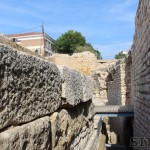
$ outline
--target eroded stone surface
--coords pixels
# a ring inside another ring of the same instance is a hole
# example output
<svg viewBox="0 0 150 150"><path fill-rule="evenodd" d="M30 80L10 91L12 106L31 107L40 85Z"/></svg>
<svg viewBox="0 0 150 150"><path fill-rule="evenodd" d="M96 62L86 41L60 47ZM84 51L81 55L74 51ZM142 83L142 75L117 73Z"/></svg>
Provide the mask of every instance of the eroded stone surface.
<svg viewBox="0 0 150 150"><path fill-rule="evenodd" d="M85 102L91 99L92 99L93 85L92 79L91 78L84 75L74 70L68 68L64 66L60 66L58 67L61 73L62 79L62 105L74 106L82 102Z"/></svg>
<svg viewBox="0 0 150 150"><path fill-rule="evenodd" d="M85 102L91 99L92 99L93 93L93 82L91 78L86 76L81 77L83 78L83 82L82 80L83 86L83 102Z"/></svg>
<svg viewBox="0 0 150 150"><path fill-rule="evenodd" d="M94 127L92 119L91 121L90 121L86 124L87 125L83 127L80 132L75 138L72 142L70 148L70 150L84 150L84 149L86 150L86 146L88 143L91 137L94 130Z"/></svg>
<svg viewBox="0 0 150 150"><path fill-rule="evenodd" d="M85 75L91 75L92 72L96 70L97 64L97 60L95 56L92 52L86 51L79 53L75 53L72 55L71 56L67 54L55 54L49 57L48 59L52 62L53 62L58 65L62 65L67 67L78 71L84 74Z"/></svg>
<svg viewBox="0 0 150 150"><path fill-rule="evenodd" d="M10 129L1 133L0 134L0 149L3 150L46 150L51 149L51 143L50 122L50 118L48 117L44 117L42 118L27 124L21 126L15 127L12 129Z"/></svg>
<svg viewBox="0 0 150 150"><path fill-rule="evenodd" d="M66 110L67 109L62 109L61 111L57 112L56 112L50 117L51 122L52 140L52 145L53 149L58 150L64 150L69 149L74 145L75 147L75 145L80 142L75 140L86 138L85 139L84 142L85 143L86 143L88 139L88 135L91 131L90 127L88 126L89 124L89 120L92 119L93 115L94 115L93 110L93 105L90 100L89 102L84 103L79 105L74 108ZM84 131L84 129L85 127L87 131L89 128L89 131L85 132ZM85 144L84 144L83 146L79 145L84 148ZM84 133L83 134L80 135L80 133ZM93 123L92 120L91 123ZM78 136L79 134L80 136ZM82 144L81 142L80 144Z"/></svg>
<svg viewBox="0 0 150 150"><path fill-rule="evenodd" d="M51 149L59 150L74 149L83 149L88 141L93 130L93 119L94 111L92 101L92 80L77 71L69 69L65 67L61 67L60 72L54 64L41 59L18 52L6 46L0 46L0 132L0 149L6 150L13 149L20 149L33 150L40 149L44 150ZM41 117L41 119L36 119Z"/></svg>
<svg viewBox="0 0 150 150"><path fill-rule="evenodd" d="M82 78L82 74L76 71L63 66L59 66L59 69L61 73L62 79L62 103L63 105L67 105L74 106L80 103L83 99L83 89Z"/></svg>
<svg viewBox="0 0 150 150"><path fill-rule="evenodd" d="M140 0L137 12L135 19L135 31L133 44L131 48L132 58L132 82L131 82L132 97L134 104L134 125L133 130L134 128L134 134L132 135L138 139L142 137L149 137L150 135L150 128L149 130L150 122L150 1L148 0ZM143 150L144 149L149 149L148 144L144 144ZM142 150L141 146L137 146L136 148L135 146L135 150Z"/></svg>
<svg viewBox="0 0 150 150"><path fill-rule="evenodd" d="M5 46L0 46L0 129L10 125L15 125L26 122L30 121L36 118L53 112L60 106L61 102L61 79L60 74L58 68L54 64L35 57L26 55L22 53L22 54Z"/></svg>
<svg viewBox="0 0 150 150"><path fill-rule="evenodd" d="M93 93L93 101L94 105L103 105L107 104L108 100L107 93L107 80L109 73L108 71L110 67L114 65L116 62L116 60L110 60L112 61L106 60L99 60L98 62L97 69L92 75L93 81L94 79L93 84L94 88Z"/></svg>

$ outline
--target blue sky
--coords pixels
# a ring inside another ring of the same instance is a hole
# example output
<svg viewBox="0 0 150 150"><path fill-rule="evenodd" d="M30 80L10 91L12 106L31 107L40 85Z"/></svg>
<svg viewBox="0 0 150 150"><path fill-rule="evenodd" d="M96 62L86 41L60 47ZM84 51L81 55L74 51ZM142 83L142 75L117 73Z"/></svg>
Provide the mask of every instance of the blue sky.
<svg viewBox="0 0 150 150"><path fill-rule="evenodd" d="M19 0L1 0L0 5L1 10L0 21L0 32L7 34L16 33L35 31L41 31L41 27L42 21L44 22L45 30L51 37L55 39L59 37L63 33L69 30L75 30L81 32L85 36L88 43L90 43L97 49L101 52L104 59L113 59L116 53L122 50L128 50L132 44L134 32L134 20L138 4L138 0Z"/></svg>

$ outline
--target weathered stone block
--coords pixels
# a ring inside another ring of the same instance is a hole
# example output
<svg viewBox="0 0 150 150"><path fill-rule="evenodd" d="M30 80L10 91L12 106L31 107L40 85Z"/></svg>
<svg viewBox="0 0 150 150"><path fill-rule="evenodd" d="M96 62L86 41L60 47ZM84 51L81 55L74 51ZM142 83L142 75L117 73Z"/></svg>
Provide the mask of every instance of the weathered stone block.
<svg viewBox="0 0 150 150"><path fill-rule="evenodd" d="M91 99L92 99L93 93L93 82L91 78L86 76L81 77L83 78L82 82L83 86L83 102L85 102Z"/></svg>
<svg viewBox="0 0 150 150"><path fill-rule="evenodd" d="M75 139L81 132L82 129L88 124L90 119L92 119L93 115L92 116L93 109L93 105L90 100L89 102L84 103L80 104L73 108L67 110L63 109L58 112L55 112L50 118L51 122L52 140L52 148L56 150L66 150L71 148L71 145Z"/></svg>
<svg viewBox="0 0 150 150"><path fill-rule="evenodd" d="M0 149L3 150L46 150L51 149L51 134L50 118L48 117L44 117L30 123L28 123L24 125L12 128L1 133L0 134Z"/></svg>
<svg viewBox="0 0 150 150"><path fill-rule="evenodd" d="M68 68L64 66L60 66L58 67L61 73L62 81L62 105L74 106L82 102L85 102L92 99L93 91L93 83L91 78L84 75L74 70Z"/></svg>
<svg viewBox="0 0 150 150"><path fill-rule="evenodd" d="M59 69L61 73L62 79L62 105L74 106L78 104L82 101L83 101L83 86L82 82L83 78L82 74L76 71L63 66L59 66Z"/></svg>
<svg viewBox="0 0 150 150"><path fill-rule="evenodd" d="M0 129L1 129L10 125L16 125L22 123L28 122L38 117L46 115L51 113L55 111L61 104L61 78L60 73L58 69L54 64L41 59L18 52L8 47L4 46L0 46Z"/></svg>
<svg viewBox="0 0 150 150"><path fill-rule="evenodd" d="M83 127L79 134L79 135L76 136L72 143L70 147L70 150L86 150L86 148L85 148L87 145L91 137L94 130L93 128L94 128L93 122L91 123L92 122L88 122L86 126Z"/></svg>

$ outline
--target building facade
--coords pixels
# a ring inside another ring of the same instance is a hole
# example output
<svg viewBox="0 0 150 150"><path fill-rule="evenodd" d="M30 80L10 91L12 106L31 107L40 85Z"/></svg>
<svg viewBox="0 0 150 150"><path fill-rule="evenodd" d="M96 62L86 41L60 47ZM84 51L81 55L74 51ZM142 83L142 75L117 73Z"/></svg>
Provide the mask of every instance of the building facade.
<svg viewBox="0 0 150 150"><path fill-rule="evenodd" d="M28 33L14 34L6 35L14 42L15 42L20 45L33 51L34 52L39 54L40 55L45 56L49 56L53 54L54 52L54 41L55 43L54 39L51 38L48 34L44 33L44 34L41 32L32 32Z"/></svg>

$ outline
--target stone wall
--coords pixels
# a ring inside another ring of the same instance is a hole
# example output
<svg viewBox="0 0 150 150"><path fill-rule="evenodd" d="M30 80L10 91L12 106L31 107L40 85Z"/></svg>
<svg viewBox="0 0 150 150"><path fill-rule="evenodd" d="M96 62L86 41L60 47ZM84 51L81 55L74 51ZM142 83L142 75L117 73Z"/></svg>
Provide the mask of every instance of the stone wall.
<svg viewBox="0 0 150 150"><path fill-rule="evenodd" d="M95 105L100 105L105 104L108 102L107 93L107 77L109 73L108 71L109 67L115 64L116 60L97 60L94 54L90 52L86 51L81 53L76 53L71 56L70 56L66 54L55 54L47 59L51 61L58 65L63 65L69 68L75 69L84 74L92 77L94 85L93 92L93 101ZM89 83L89 87L91 84L92 83Z"/></svg>
<svg viewBox="0 0 150 150"><path fill-rule="evenodd" d="M90 52L86 51L81 53L76 53L71 56L70 56L67 54L54 54L53 56L49 57L49 59L52 63L53 62L58 65L63 65L69 68L71 68L79 71L80 72L81 72L86 75L90 75L92 72L96 70L97 62L97 60L94 54Z"/></svg>
<svg viewBox="0 0 150 150"><path fill-rule="evenodd" d="M91 76L92 76L94 82L92 83L94 83L93 100L94 105L104 105L108 102L107 91L108 90L107 87L107 80L109 73L109 68L115 64L116 62L116 60L98 60L97 62L97 66L95 71L94 72Z"/></svg>
<svg viewBox="0 0 150 150"><path fill-rule="evenodd" d="M132 62L131 61L131 57L130 52L128 56L128 57L125 58L117 61L115 65L111 66L109 69L109 73L107 79L107 89L108 100L107 105L127 105L132 104L131 93L131 66ZM116 117L118 118L111 118L109 119L109 123L111 127L110 131L111 131L115 132L118 138L118 142L124 145L128 145L126 143L126 137L130 135L126 135L127 131L126 131L128 118L120 117ZM131 130L132 128L132 123L130 126ZM131 131L131 135L132 137L132 133ZM129 127L129 124L128 125Z"/></svg>
<svg viewBox="0 0 150 150"><path fill-rule="evenodd" d="M27 54L23 52L19 52L5 45L0 45L0 149L5 150L12 149L53 150L60 150L72 149L83 150L87 144L92 135L94 126L93 123L93 116L94 114L92 100L92 80L88 77L74 70L61 66L58 67L54 64L42 59Z"/></svg>
<svg viewBox="0 0 150 150"><path fill-rule="evenodd" d="M107 89L108 99L108 104L113 105L125 105L130 104L132 103L131 96L131 58L129 55L127 58L119 60L116 64L109 68L109 73L107 79L107 85L108 91Z"/></svg>
<svg viewBox="0 0 150 150"><path fill-rule="evenodd" d="M133 86L133 92L134 108L135 113L134 116L134 136L139 137L149 137L150 133L149 127L150 123L150 1L148 0L140 0L139 2L139 6L137 12L135 20L135 29L134 42L132 46L132 66ZM141 149L143 148L140 147L136 147L136 150ZM143 149L147 150L146 146Z"/></svg>

